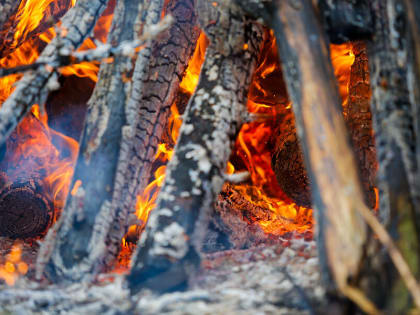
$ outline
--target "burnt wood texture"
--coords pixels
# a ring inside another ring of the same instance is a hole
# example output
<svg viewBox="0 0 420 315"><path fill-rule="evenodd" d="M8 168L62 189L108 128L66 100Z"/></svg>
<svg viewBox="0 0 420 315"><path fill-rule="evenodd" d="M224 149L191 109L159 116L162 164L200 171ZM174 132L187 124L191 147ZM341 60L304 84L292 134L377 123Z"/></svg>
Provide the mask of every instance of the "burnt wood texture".
<svg viewBox="0 0 420 315"><path fill-rule="evenodd" d="M242 11L230 1L218 1L198 0L195 5L201 27L207 36L210 42L198 85L187 107L174 154L167 168L165 181L158 198L157 207L151 214L145 231L135 254L131 271L127 278L131 291L136 292L143 288L149 288L161 292L187 288L189 277L196 269L200 263L199 255L207 224L209 211L222 187L224 180L224 171L237 133L246 116L246 101L247 93L262 41L262 29L258 25L245 23Z"/></svg>

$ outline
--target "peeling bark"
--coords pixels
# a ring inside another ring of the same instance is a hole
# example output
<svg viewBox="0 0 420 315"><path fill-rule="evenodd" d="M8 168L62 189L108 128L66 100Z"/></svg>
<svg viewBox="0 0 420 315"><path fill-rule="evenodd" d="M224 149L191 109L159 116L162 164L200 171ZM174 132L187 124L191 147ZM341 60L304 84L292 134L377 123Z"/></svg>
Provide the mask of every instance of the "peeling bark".
<svg viewBox="0 0 420 315"><path fill-rule="evenodd" d="M33 104L44 104L49 92L58 88L57 73L49 68L41 67L35 71L27 74L20 80L11 96L5 101L0 110L0 144L3 144L7 138L17 125L29 111ZM57 57L57 51L60 49L66 49L72 51L78 48L93 30L97 20L102 12L106 7L108 1L102 0L79 0L74 8L73 8L62 18L62 28L68 30L65 37L56 36L44 50L38 59L38 62L49 61ZM56 63L59 64L58 58Z"/></svg>
<svg viewBox="0 0 420 315"><path fill-rule="evenodd" d="M245 105L247 93L262 41L262 29L257 25L244 23L243 13L239 8L228 1L215 1L201 0L196 2L196 8L201 26L210 41L198 86L187 108L174 154L168 165L166 179L158 199L157 207L151 214L145 231L142 236L136 253L131 271L127 278L132 293L146 287L161 292L185 288L190 274L195 271L200 262L199 254L206 227L209 210L221 189L224 181L223 173L237 133L247 114Z"/></svg>

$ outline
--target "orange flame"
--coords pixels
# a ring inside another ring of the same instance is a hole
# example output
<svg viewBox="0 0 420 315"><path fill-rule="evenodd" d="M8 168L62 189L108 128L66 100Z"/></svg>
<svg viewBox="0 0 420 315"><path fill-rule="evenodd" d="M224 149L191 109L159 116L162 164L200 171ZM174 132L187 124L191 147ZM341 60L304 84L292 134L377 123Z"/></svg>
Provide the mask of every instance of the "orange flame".
<svg viewBox="0 0 420 315"><path fill-rule="evenodd" d="M16 281L21 275L25 275L28 271L28 265L21 260L22 252L22 246L18 241L12 247L9 253L5 258L3 263L0 264L0 279L6 282L7 285L14 285Z"/></svg>
<svg viewBox="0 0 420 315"><path fill-rule="evenodd" d="M31 110L31 114L26 117L18 126L6 144L7 148L6 154L2 162L7 168L7 174L12 181L20 179L29 179L34 176L42 181L43 191L53 203L55 208L55 217L59 214L64 205L66 197L69 192L69 187L78 150L78 143L73 139L55 131L48 126L48 115L38 105L34 105ZM49 43L56 35L54 28L50 28L36 38L28 39L12 53L0 60L0 67L7 68L34 63L39 55L39 47L43 47L42 42ZM15 34L15 38L20 40L20 37L24 37L37 27L41 21L47 17L50 13L46 8L52 5L53 1L40 1L28 0L22 2L18 10L18 30ZM65 67L60 70L63 75L75 75L79 77L87 77L96 82L99 66L99 62L91 62ZM4 102L14 89L14 84L23 76L20 74L5 77L0 79L0 103ZM112 18L112 11L101 17L94 31L105 37L108 30L109 22ZM89 37L81 46L79 50L91 49L97 47ZM65 36L66 32L62 30L60 35ZM72 7L76 1L72 0ZM60 22L56 26L60 29ZM54 5L58 4L54 1ZM73 190L77 190L77 186Z"/></svg>

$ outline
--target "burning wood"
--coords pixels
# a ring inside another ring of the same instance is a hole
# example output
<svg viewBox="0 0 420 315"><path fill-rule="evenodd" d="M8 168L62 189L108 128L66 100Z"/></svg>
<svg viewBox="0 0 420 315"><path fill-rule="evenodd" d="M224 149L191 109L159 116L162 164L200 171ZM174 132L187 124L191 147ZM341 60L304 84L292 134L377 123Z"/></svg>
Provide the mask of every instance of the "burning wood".
<svg viewBox="0 0 420 315"><path fill-rule="evenodd" d="M348 297L362 309L373 314L379 310L406 312L410 306L409 291L420 306L419 287L411 273L418 274L417 204L420 199L418 176L418 94L415 90L419 71L412 64L417 58L416 14L408 14L410 32L403 28L408 0L364 1L197 0L105 1L69 0L17 1L13 4L0 0L0 77L0 144L0 236L24 240L25 251L34 240L43 239L35 268L20 256L20 243L4 239L6 260L0 262L0 278L23 289L0 291L0 301L6 297L26 307L44 301L45 309L131 311L165 311L175 295L186 305L197 298L213 304L215 296L227 302L229 293L202 286L204 294L192 291L156 297L157 304L144 302L150 288L157 294L202 285L227 266L248 268L238 262L226 263L239 247L251 258L258 245L266 265L276 264L269 278L283 279L278 283L258 279L267 274L257 269L244 278L273 284L267 288L257 286L269 305L278 310L279 302L266 293L287 285L308 287L289 270L285 258L298 256L321 269L313 270L317 279L322 275L331 294ZM312 295L298 290L300 310L328 307L343 308L327 298L324 291ZM402 273L401 281L375 238L371 237L364 220L375 229ZM31 297L35 287L17 277L24 274L52 283ZM294 239L302 238L302 244L308 244L315 224L319 261ZM366 207L375 208L390 232L399 237L396 247ZM77 299L67 297L72 288L81 286L90 281L93 295L86 294L82 288ZM252 300L256 289L235 288ZM377 135L379 167L377 162L373 133ZM387 286L377 289L379 278L387 280ZM118 289L121 293L105 301L104 297ZM60 121L65 111L68 127ZM118 308L109 304L125 300ZM113 267L122 277L109 273ZM291 256L288 244L298 253ZM332 42L342 45L328 45L326 34ZM87 94L73 97L77 90ZM281 301L288 295L282 288ZM251 302L252 309L263 310ZM239 284L232 276L227 280Z"/></svg>

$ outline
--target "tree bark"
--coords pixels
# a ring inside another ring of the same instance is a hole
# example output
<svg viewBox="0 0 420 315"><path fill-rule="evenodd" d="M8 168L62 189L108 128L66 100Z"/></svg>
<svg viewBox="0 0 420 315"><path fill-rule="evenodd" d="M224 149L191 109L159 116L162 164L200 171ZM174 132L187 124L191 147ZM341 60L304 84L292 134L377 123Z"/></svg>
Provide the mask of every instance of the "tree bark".
<svg viewBox="0 0 420 315"><path fill-rule="evenodd" d="M334 291L334 282L341 292L365 306L365 311L373 311L374 307L356 288L360 264L364 255L363 248L367 239L367 229L364 221L356 209L365 206L356 163L350 144L349 138L341 111L340 100L331 63L329 59L327 42L312 3L308 1L279 1L269 2L249 0L254 3L253 14L257 14L272 26L278 45L288 91L293 104L298 136L303 150L306 167L310 178L317 225L317 240L321 270L328 288Z"/></svg>
<svg viewBox="0 0 420 315"><path fill-rule="evenodd" d="M262 40L262 31L258 25L244 23L242 10L228 1L219 1L216 6L207 0L196 1L196 9L202 29L210 40L199 83L184 115L184 120L174 154L167 167L166 178L157 202L157 208L151 213L148 224L135 254L132 269L127 278L131 291L136 292L143 288L148 288L161 292L176 290L185 288L190 274L194 272L200 263L199 252L205 230L208 212L221 189L224 181L224 170L231 151L235 136L246 116L246 98L252 72L256 63Z"/></svg>
<svg viewBox="0 0 420 315"><path fill-rule="evenodd" d="M325 28L331 42L335 44L338 44L355 40L363 40L371 37L373 30L373 20L369 8L369 1L365 0L337 0L333 1L327 0L319 0L319 9L324 21Z"/></svg>
<svg viewBox="0 0 420 315"><path fill-rule="evenodd" d="M47 263L46 274L53 282L66 281L75 281L92 278L103 269L103 260L106 255L107 251L113 251L113 247L107 248L105 240L111 226L116 218L110 211L116 170L120 147L127 120L125 109L127 80L121 80L122 76L128 78L132 68L132 61L130 57L124 56L116 56L113 63L102 63L98 77L98 81L92 96L88 104L88 110L80 146L79 155L72 182L73 187L78 180L82 183L75 194L69 196L62 216L53 229L49 232L47 240L41 249L38 258L37 274L41 273L45 263ZM112 45L117 45L124 41L134 40L135 34L135 18L143 12L143 1L122 0L118 2L114 13L113 22L107 41Z"/></svg>
<svg viewBox="0 0 420 315"><path fill-rule="evenodd" d="M17 125L29 111L33 104L44 104L49 92L59 87L57 80L58 74L47 67L41 67L35 71L27 74L20 80L11 96L5 101L0 110L0 145L4 143L7 138ZM77 49L90 34L97 20L107 5L107 1L97 0L79 0L74 8L73 8L62 18L62 28L68 30L65 37L57 37L52 40L44 50L37 61L42 63L47 61L51 65L51 59L56 61L57 65L60 64L57 53L58 49L67 49L70 51ZM54 61L51 66L54 67Z"/></svg>
<svg viewBox="0 0 420 315"><path fill-rule="evenodd" d="M150 181L152 173L152 165L155 159L158 144L162 142L170 112L170 107L174 103L179 87L180 81L196 45L199 33L194 8L194 1L170 1L165 9L166 14L170 14L175 20L173 25L166 33L159 35L159 40L142 50L139 55L134 72L130 97L128 103L129 112L134 114L129 123L133 131L122 143L116 178L116 183L112 208L124 218L135 209L137 197L146 187ZM120 243L122 237L120 228L114 232L114 243ZM161 17L158 11L151 22L155 23Z"/></svg>
<svg viewBox="0 0 420 315"><path fill-rule="evenodd" d="M410 61L408 57L409 38L406 27L406 13L403 9L402 1L396 0L390 0L382 1L376 0L371 2L371 7L375 22L375 36L368 46L372 93L372 102L371 106L377 146L377 153L379 162L378 181L380 200L380 218L396 241L398 247L417 279L420 274L420 251L418 217L419 213L418 184L418 167L416 159L416 141L414 131L413 104L411 103L408 79L408 65ZM391 313L407 313L412 307L412 301L408 291L392 267L391 268L385 256L377 268L383 277L384 287L377 287L371 292L373 299L381 303L380 307ZM373 262L378 260L375 251L370 258ZM382 270L388 270L387 274Z"/></svg>

